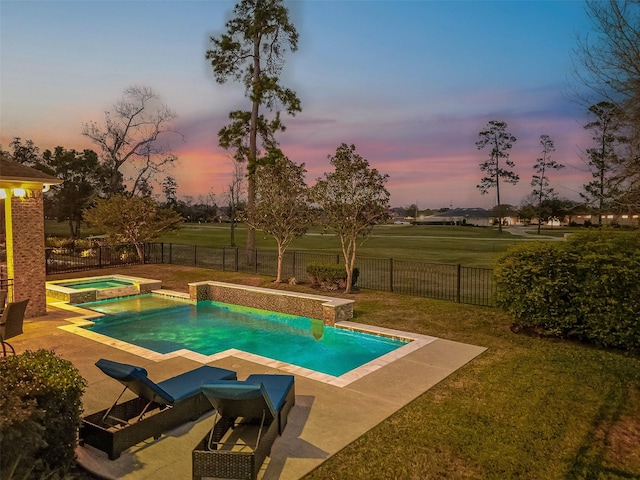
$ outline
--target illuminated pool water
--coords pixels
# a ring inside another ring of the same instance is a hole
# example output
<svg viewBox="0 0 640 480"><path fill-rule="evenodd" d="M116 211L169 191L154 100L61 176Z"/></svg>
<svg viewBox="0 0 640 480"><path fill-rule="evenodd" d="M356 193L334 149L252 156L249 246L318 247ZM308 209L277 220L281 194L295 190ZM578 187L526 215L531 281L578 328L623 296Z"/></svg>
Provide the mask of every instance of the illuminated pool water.
<svg viewBox="0 0 640 480"><path fill-rule="evenodd" d="M66 288L77 289L86 289L88 288L100 290L114 288L129 286L134 285L134 283L130 281L123 280L112 278L104 278L106 279L95 280L91 280L76 282L61 282L57 284Z"/></svg>
<svg viewBox="0 0 640 480"><path fill-rule="evenodd" d="M86 304L81 306L109 314L96 320L89 330L132 344L164 354L185 348L206 355L211 355L230 349L237 349L338 377L408 343L401 340L326 326L319 320L210 301L202 301L194 304L168 299L160 299L167 305L156 309L158 298L154 296L140 296L135 299L111 300Z"/></svg>

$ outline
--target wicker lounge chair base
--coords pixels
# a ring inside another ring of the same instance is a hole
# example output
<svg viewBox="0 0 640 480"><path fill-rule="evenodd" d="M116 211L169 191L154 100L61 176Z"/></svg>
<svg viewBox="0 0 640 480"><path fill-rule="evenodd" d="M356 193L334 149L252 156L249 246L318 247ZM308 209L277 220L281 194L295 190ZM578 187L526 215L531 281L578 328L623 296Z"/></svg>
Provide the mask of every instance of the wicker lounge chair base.
<svg viewBox="0 0 640 480"><path fill-rule="evenodd" d="M149 438L158 439L163 433L189 421L193 421L214 407L202 392L200 386L206 382L228 380L233 380L237 377L234 371L213 367L205 366L189 371L156 384L147 377L147 372L142 368L102 359L95 364L104 372L121 383L126 387L110 408L89 415L83 418L79 434L79 444L92 446L107 453L109 459L113 460L119 457L121 452ZM118 404L119 399L128 390L138 395L137 398Z"/></svg>
<svg viewBox="0 0 640 480"><path fill-rule="evenodd" d="M212 477L218 479L228 479L255 480L260 469L266 457L270 455L271 448L278 435L278 423L276 419L266 426L260 437L258 445L253 449L247 448L242 451L235 451L231 449L226 449L222 446L215 446L216 450L209 450L208 446L210 441L216 444L222 441L225 436L233 427L236 419L221 417L214 426L213 433L209 432L196 447L192 453L192 474L194 480L199 480L205 477ZM252 428L248 426L241 425L236 429Z"/></svg>
<svg viewBox="0 0 640 480"><path fill-rule="evenodd" d="M177 427L188 421L193 421L212 409L210 402L202 395L198 395L172 406L159 405L152 403L149 407L146 400L138 398L120 404L113 407L105 419L106 409L84 417L80 430L80 445L90 445L107 453L109 460L116 460L122 452L134 445L151 438L158 439L162 433ZM138 422L138 417L144 412L146 407L145 418Z"/></svg>
<svg viewBox="0 0 640 480"><path fill-rule="evenodd" d="M243 382L232 382L203 385L202 389L217 410L214 426L192 452L192 475L194 480L200 480L204 477L223 479L255 480L266 457L270 455L272 445L286 425L289 413L295 402L295 390L294 377L290 375L252 374ZM249 437L247 429L253 429L251 433L256 435L249 442L242 437ZM241 417L242 423L237 423Z"/></svg>

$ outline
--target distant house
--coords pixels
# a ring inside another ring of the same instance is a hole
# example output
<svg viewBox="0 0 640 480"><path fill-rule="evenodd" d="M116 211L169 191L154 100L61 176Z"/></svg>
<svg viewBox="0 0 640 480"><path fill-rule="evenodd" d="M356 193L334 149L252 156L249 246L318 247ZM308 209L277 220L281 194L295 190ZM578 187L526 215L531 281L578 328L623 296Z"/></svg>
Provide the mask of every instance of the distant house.
<svg viewBox="0 0 640 480"><path fill-rule="evenodd" d="M494 218L490 211L480 208L457 208L447 210L443 212L439 212L435 215L424 217L420 217L416 223L428 225L467 225L487 227L493 224Z"/></svg>
<svg viewBox="0 0 640 480"><path fill-rule="evenodd" d="M640 214L615 214L607 213L602 215L602 225L615 225L631 227L640 227ZM565 217L564 222L565 224L574 225L598 225L598 214L580 214Z"/></svg>

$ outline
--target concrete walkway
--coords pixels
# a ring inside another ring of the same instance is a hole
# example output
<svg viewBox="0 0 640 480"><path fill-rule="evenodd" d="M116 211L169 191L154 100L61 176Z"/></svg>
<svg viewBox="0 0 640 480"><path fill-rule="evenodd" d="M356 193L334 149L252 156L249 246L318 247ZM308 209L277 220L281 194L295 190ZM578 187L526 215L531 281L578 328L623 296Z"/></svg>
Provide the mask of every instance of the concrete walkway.
<svg viewBox="0 0 640 480"><path fill-rule="evenodd" d="M430 342L342 386L316 380L305 375L296 375L296 402L283 435L277 439L259 475L262 480L277 479L291 480L299 479L337 452L483 352L485 348L430 337ZM70 312L50 305L48 316L25 320L25 333L11 341L18 353L26 350L49 349L75 365L89 384L83 398L84 413L89 414L109 407L121 391L121 385L101 372L94 364L100 357L144 367L152 379L157 382L200 366L200 362L181 356L154 360L68 331ZM159 479L184 480L191 479L191 451L212 426L213 415L207 415L194 422L189 422L154 441L150 440L125 451L118 460L110 461L104 453L88 446L77 448L79 462L86 468L108 479ZM236 371L240 380L253 373L290 373L237 356L230 355L207 364Z"/></svg>

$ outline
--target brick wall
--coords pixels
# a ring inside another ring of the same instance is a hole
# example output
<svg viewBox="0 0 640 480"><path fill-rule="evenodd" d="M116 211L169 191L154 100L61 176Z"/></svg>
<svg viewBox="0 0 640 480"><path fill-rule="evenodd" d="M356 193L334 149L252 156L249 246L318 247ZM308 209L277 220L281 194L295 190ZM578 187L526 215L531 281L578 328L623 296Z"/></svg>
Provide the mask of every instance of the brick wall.
<svg viewBox="0 0 640 480"><path fill-rule="evenodd" d="M29 298L25 317L43 316L46 312L46 291L45 284L46 280L45 257L44 230L43 199L42 191L36 190L29 190L24 198L14 197L10 199L10 212L6 208L7 220L7 268L9 278L14 278L13 300L17 301Z"/></svg>

